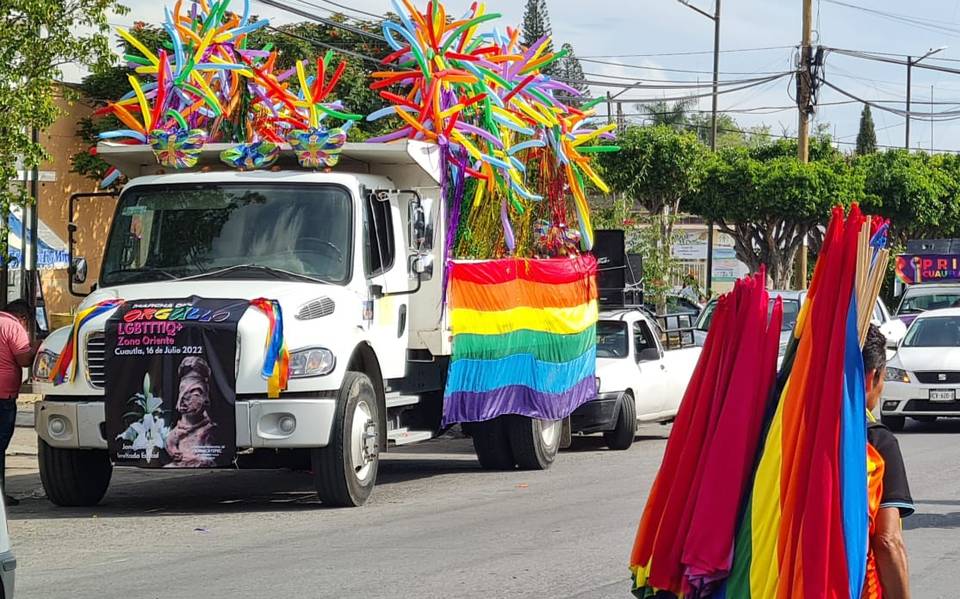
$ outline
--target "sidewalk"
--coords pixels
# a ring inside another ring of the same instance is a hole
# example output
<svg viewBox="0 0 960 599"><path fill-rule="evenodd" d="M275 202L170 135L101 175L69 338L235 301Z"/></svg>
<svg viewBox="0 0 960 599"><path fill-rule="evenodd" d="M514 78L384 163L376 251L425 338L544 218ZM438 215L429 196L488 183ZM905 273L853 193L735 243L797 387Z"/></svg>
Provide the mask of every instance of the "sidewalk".
<svg viewBox="0 0 960 599"><path fill-rule="evenodd" d="M40 395L28 394L21 394L18 398L17 402L18 408L16 426L21 427L33 428L34 424L34 404L40 399Z"/></svg>

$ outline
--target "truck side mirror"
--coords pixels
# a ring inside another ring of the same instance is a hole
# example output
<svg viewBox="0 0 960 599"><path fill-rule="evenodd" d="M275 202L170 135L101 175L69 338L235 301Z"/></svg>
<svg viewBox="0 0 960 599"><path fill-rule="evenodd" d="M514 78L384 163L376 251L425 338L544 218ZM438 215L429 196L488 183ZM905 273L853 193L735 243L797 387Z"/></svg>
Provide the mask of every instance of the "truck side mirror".
<svg viewBox="0 0 960 599"><path fill-rule="evenodd" d="M78 285L82 284L87 281L88 273L88 263L84 257L77 257L74 261L70 268L73 282Z"/></svg>
<svg viewBox="0 0 960 599"><path fill-rule="evenodd" d="M433 269L433 255L429 254L423 254L412 257L412 264L411 269L414 274L419 275L425 275L428 280L432 275Z"/></svg>

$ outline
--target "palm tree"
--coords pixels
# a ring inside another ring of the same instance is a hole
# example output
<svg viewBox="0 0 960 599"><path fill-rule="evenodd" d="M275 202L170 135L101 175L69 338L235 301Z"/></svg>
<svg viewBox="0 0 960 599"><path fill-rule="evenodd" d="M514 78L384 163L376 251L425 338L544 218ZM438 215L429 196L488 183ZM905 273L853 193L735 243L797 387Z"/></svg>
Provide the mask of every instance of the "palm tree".
<svg viewBox="0 0 960 599"><path fill-rule="evenodd" d="M675 102L672 104L662 100L647 104L636 104L637 109L644 114L651 124L656 125L665 125L679 130L685 128L689 123L689 117L688 113L692 107L696 104L696 99L692 98L686 98Z"/></svg>

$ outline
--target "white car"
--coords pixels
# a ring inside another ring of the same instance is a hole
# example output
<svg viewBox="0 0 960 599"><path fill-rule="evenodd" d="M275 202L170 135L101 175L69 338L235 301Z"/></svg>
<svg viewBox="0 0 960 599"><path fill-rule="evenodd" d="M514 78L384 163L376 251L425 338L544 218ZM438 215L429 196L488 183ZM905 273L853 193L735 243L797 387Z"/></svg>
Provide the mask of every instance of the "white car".
<svg viewBox="0 0 960 599"><path fill-rule="evenodd" d="M942 416L960 417L960 403L957 398L960 387L960 307L923 312L917 315L899 346L895 355L888 361L885 385L880 407L882 422L893 430L903 430L906 417L925 422L931 422Z"/></svg>
<svg viewBox="0 0 960 599"><path fill-rule="evenodd" d="M782 291L774 290L769 292L769 306L771 310L776 297L781 297L783 302L783 319L779 352L778 368L784 356L798 318L801 306L807 295L807 291ZM907 327L901 320L893 317L882 300L878 298L872 314L872 323L878 326L887 339L888 351L888 358L893 355L893 350L906 333ZM704 345L709 327L716 304L716 300L712 300L704 309L695 325L694 336L698 345Z"/></svg>
<svg viewBox="0 0 960 599"><path fill-rule="evenodd" d="M665 422L675 418L689 381L700 356L701 348L693 347L665 350L661 342L659 328L640 309L622 309L601 312L597 327L597 364L596 373L599 380L598 396L578 408L571 416L571 432L587 434L603 431L606 444L612 449L627 449L632 445L638 422Z"/></svg>

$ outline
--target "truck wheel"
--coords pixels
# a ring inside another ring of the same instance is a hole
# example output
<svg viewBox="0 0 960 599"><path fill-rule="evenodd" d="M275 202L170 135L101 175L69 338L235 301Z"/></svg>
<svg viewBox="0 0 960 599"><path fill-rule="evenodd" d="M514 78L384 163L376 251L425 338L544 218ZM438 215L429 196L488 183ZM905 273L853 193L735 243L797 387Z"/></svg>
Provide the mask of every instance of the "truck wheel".
<svg viewBox="0 0 960 599"><path fill-rule="evenodd" d="M886 426L892 431L898 432L903 430L905 426L905 417L901 416L881 416L881 422Z"/></svg>
<svg viewBox="0 0 960 599"><path fill-rule="evenodd" d="M489 470L513 470L516 466L506 428L505 417L501 416L490 421L471 423L468 429L470 433L478 460L482 468Z"/></svg>
<svg viewBox="0 0 960 599"><path fill-rule="evenodd" d="M555 459L559 448L562 429L562 420L550 421L515 415L509 415L505 417L513 457L520 469L529 470L547 470Z"/></svg>
<svg viewBox="0 0 960 599"><path fill-rule="evenodd" d="M38 438L38 458L41 481L48 499L57 506L66 507L84 507L97 505L106 493L112 474L112 467L107 450L83 449L67 449L52 447L43 440Z"/></svg>
<svg viewBox="0 0 960 599"><path fill-rule="evenodd" d="M617 450L625 450L630 448L634 441L636 430L636 414L635 401L630 393L624 393L621 403L619 413L614 430L604 432L603 437L606 444L610 449Z"/></svg>
<svg viewBox="0 0 960 599"><path fill-rule="evenodd" d="M354 507L363 505L368 498L375 484L379 461L379 429L378 400L374 386L367 375L359 372L347 372L337 396L336 412L329 442L326 447L312 449L311 454L315 483L319 497L324 504L339 507Z"/></svg>

